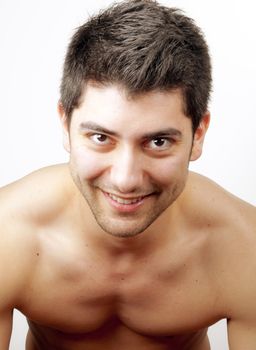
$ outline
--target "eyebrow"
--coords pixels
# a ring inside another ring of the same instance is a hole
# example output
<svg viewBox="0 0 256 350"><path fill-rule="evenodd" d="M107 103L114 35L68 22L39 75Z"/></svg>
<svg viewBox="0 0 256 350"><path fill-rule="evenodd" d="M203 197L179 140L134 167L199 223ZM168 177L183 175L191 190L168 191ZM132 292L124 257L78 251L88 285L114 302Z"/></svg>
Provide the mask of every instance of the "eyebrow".
<svg viewBox="0 0 256 350"><path fill-rule="evenodd" d="M149 132L142 135L142 138L149 139L150 139L163 136L172 136L181 139L182 137L182 133L180 130L173 128L166 128L164 129L158 130L153 132ZM94 122L89 121L87 122L83 122L79 125L79 129L82 131L89 130L110 135L113 136L119 137L120 135L116 132L108 129Z"/></svg>
<svg viewBox="0 0 256 350"><path fill-rule="evenodd" d="M87 122L83 122L79 125L79 129L82 131L87 130L95 131L101 133L108 134L114 136L119 136L119 134L104 127L103 127L96 123L89 121Z"/></svg>

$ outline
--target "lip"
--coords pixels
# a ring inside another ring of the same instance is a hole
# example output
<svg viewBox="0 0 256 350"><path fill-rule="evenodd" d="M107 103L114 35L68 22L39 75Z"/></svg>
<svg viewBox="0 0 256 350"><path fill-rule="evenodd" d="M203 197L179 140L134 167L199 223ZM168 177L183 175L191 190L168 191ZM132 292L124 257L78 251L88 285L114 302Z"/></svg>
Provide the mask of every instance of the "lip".
<svg viewBox="0 0 256 350"><path fill-rule="evenodd" d="M130 198L113 195L113 194L102 191L102 192L110 205L116 210L120 212L127 213L132 213L138 210L138 208L142 206L144 202L146 197L148 197L149 196L134 197ZM121 201L126 202L126 203L121 203L114 199L114 197L117 197L121 199ZM129 203L127 202L131 201L131 203Z"/></svg>

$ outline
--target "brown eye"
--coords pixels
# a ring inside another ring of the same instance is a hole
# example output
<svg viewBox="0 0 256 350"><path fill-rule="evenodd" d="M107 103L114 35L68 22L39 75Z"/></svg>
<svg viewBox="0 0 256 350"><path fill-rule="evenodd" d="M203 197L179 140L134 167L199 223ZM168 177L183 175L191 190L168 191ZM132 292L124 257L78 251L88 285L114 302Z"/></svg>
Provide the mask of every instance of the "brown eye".
<svg viewBox="0 0 256 350"><path fill-rule="evenodd" d="M166 150L170 147L172 143L170 139L163 137L159 137L148 141L147 146L145 146L149 149L156 151L161 151Z"/></svg>
<svg viewBox="0 0 256 350"><path fill-rule="evenodd" d="M163 147L165 145L166 141L166 139L161 138L153 140L154 146L157 147Z"/></svg>
<svg viewBox="0 0 256 350"><path fill-rule="evenodd" d="M95 144L102 145L108 145L110 142L109 138L107 138L109 137L103 134L94 134L90 136L90 138Z"/></svg>

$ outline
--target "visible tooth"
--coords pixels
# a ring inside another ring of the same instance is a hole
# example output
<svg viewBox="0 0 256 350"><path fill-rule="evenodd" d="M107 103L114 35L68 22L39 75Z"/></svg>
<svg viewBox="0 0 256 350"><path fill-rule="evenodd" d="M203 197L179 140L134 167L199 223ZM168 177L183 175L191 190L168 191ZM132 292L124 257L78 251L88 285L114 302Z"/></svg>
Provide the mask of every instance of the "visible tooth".
<svg viewBox="0 0 256 350"><path fill-rule="evenodd" d="M117 202L121 204L127 204L125 205L133 204L141 200L141 196L140 198L132 199L124 199L116 196L112 194L109 194L110 197Z"/></svg>

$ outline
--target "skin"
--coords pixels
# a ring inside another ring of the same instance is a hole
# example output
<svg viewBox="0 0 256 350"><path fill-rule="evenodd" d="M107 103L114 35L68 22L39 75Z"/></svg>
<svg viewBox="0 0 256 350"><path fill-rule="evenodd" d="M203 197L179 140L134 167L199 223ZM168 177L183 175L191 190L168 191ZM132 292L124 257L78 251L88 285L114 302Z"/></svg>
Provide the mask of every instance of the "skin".
<svg viewBox="0 0 256 350"><path fill-rule="evenodd" d="M189 161L197 159L201 155L204 137L209 123L209 114L205 115L194 136L190 119L184 115L180 91L164 92L156 91L132 98L119 86L100 87L90 83L85 90L81 106L74 111L69 129L61 105L59 108L63 129L65 147L70 154L70 163L44 168L0 190L1 237L0 242L0 347L4 350L8 349L13 309L18 308L28 319L30 328L26 344L26 350L137 349L144 350L210 350L206 328L224 317L228 320L229 345L231 350L253 350L256 346L256 280L255 276L256 261L255 208L230 194L208 179L188 171Z"/></svg>

